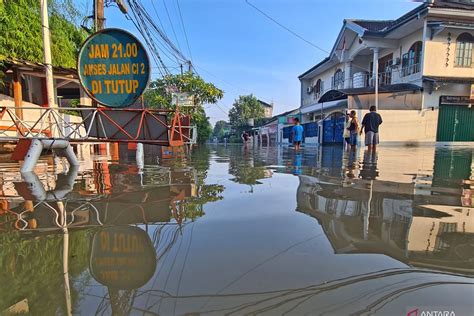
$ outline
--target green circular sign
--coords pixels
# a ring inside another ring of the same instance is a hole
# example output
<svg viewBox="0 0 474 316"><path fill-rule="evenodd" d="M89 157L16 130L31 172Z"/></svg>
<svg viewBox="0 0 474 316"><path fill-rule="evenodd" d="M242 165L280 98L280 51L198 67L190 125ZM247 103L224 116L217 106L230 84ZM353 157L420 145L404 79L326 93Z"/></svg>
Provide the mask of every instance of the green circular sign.
<svg viewBox="0 0 474 316"><path fill-rule="evenodd" d="M138 39L131 34L123 30L117 29L104 29L90 36L85 42L81 48L78 59L78 73L81 84L88 95L100 104L113 108L122 108L130 106L141 96L148 84L150 76L150 68L149 59L145 49Z"/></svg>
<svg viewBox="0 0 474 316"><path fill-rule="evenodd" d="M95 233L93 238L90 261L90 272L96 281L111 288L128 290L140 288L149 281L155 272L157 259L155 250L148 234L140 228L132 226L116 226L103 229Z"/></svg>

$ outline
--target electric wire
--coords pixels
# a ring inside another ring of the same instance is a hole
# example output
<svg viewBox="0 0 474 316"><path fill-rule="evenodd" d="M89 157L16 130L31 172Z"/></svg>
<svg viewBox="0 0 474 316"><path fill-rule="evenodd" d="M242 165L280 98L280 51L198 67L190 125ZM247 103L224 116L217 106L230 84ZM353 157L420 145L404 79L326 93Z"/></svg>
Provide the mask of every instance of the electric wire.
<svg viewBox="0 0 474 316"><path fill-rule="evenodd" d="M177 57L185 63L189 62L188 60L180 50L173 43L168 37L163 30L162 30L156 25L151 17L145 9L139 0L130 0L128 1L133 1L136 5L137 10L139 10L143 16L150 25L152 28L171 49L177 56Z"/></svg>
<svg viewBox="0 0 474 316"><path fill-rule="evenodd" d="M182 15L181 9L180 7L179 0L176 0L176 2L178 9L180 19L183 31L185 38L186 43L189 55L189 56L192 62L193 59L190 47L186 30L184 22Z"/></svg>
<svg viewBox="0 0 474 316"><path fill-rule="evenodd" d="M162 22L157 9L154 3L155 0L151 0L150 2L151 2L153 9L157 17L158 21L159 22L162 29L165 30L164 26Z"/></svg>
<svg viewBox="0 0 474 316"><path fill-rule="evenodd" d="M153 19L144 8L140 0L127 0L130 8L131 15L128 15L144 39L147 45L150 49L157 65L162 67L156 69L164 76L171 74L170 69L163 61L162 56L166 57L171 63L175 63L176 65L180 65L184 62L188 62L187 58L182 53L173 43L162 29L155 23ZM160 23L162 26L161 19L159 19L158 11L154 5L153 5L155 12Z"/></svg>
<svg viewBox="0 0 474 316"><path fill-rule="evenodd" d="M325 49L321 47L306 39L297 33L287 27L279 22L275 19L263 11L253 4L247 0L245 0L245 2L259 12L264 16L282 28L289 32L296 37L310 45L319 50L328 54L330 53Z"/></svg>
<svg viewBox="0 0 474 316"><path fill-rule="evenodd" d="M323 48L308 40L294 31L284 25L269 15L253 4L248 0L245 0L246 3L257 11L268 19L270 20L293 35L299 39L305 42L318 50L323 52L329 55L332 53ZM367 66L364 66L358 65L353 62L352 61L351 65L362 70L367 71Z"/></svg>
<svg viewBox="0 0 474 316"><path fill-rule="evenodd" d="M172 31L174 35L176 42L177 45L180 50L181 50L181 48L175 31L174 26L171 19L167 5L165 0L162 0L165 10L167 16L171 26Z"/></svg>
<svg viewBox="0 0 474 316"><path fill-rule="evenodd" d="M159 70L162 76L165 76L167 72L167 68L158 52L156 50L154 46L149 40L149 39L142 28L138 17L136 13L132 8L132 6L130 6L130 10L135 18L135 21L134 19L130 17L130 19L146 42L147 46L151 49L152 53L152 56L158 66L160 63L163 68Z"/></svg>

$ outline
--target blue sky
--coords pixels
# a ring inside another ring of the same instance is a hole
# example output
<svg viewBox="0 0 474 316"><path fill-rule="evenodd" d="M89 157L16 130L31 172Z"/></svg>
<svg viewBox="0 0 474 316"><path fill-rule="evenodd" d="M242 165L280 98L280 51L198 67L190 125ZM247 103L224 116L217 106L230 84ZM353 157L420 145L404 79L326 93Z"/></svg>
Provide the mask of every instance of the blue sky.
<svg viewBox="0 0 474 316"><path fill-rule="evenodd" d="M227 120L227 112L238 95L252 93L263 100L274 102L274 115L299 106L300 86L297 77L325 57L327 54L318 50L294 36L266 18L253 8L246 4L245 0L178 0L181 10L194 63L199 74L206 80L212 82L225 91L225 98L216 105L204 106L213 124L218 120L223 119ZM341 27L344 18L376 19L395 19L420 4L407 0L248 0L263 11L308 40L329 51ZM141 0L147 9L149 14L156 18L156 8L166 33L180 48L185 55L189 56L184 35L179 18L176 0ZM118 27L127 29L137 34L133 24L125 18L116 7L108 7L105 12L107 27ZM175 38L163 3L165 2L176 34ZM84 8L88 3L92 9L92 0L82 0ZM158 76L156 68L152 76ZM170 66L177 67L170 62L166 62Z"/></svg>

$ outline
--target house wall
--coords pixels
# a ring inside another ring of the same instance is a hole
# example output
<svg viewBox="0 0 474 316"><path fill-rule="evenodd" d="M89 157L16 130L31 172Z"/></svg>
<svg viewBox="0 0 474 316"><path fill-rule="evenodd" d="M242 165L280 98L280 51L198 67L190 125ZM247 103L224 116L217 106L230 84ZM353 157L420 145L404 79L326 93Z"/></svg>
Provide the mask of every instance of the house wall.
<svg viewBox="0 0 474 316"><path fill-rule="evenodd" d="M429 88L425 88L423 95L423 108L426 109L431 108L435 108L435 109L439 108L440 98L442 96L470 96L470 84L449 83L440 84L438 90L433 90L430 94Z"/></svg>
<svg viewBox="0 0 474 316"><path fill-rule="evenodd" d="M455 65L456 55L456 38L462 33L467 32L474 35L474 30L452 29L447 29L435 36L432 41L429 38L429 32L425 43L426 49L425 48L424 69L424 75L427 76L456 77L465 78L469 77L474 79L474 64L470 68L466 67L459 67ZM448 36L450 32L452 36Z"/></svg>
<svg viewBox="0 0 474 316"><path fill-rule="evenodd" d="M310 94L307 93L307 87L315 86L318 80L321 79L323 83L323 93L331 89L332 78L336 70L340 67L343 71L343 64L338 65L333 67L325 71L310 79L302 80L302 106L308 106L317 103L318 99L319 99L320 95L318 96L313 92Z"/></svg>
<svg viewBox="0 0 474 316"><path fill-rule="evenodd" d="M265 106L264 108L264 112L265 118L271 118L273 115L272 116L273 112L273 108L271 107L269 107Z"/></svg>
<svg viewBox="0 0 474 316"><path fill-rule="evenodd" d="M435 142L436 138L438 115L438 110L428 111L402 110L381 110L377 112L382 116L383 122L379 131L381 143L400 143L404 145L417 145L421 143L426 143ZM367 111L358 111L361 112L359 116L361 120ZM362 136L362 144L364 141L364 133Z"/></svg>

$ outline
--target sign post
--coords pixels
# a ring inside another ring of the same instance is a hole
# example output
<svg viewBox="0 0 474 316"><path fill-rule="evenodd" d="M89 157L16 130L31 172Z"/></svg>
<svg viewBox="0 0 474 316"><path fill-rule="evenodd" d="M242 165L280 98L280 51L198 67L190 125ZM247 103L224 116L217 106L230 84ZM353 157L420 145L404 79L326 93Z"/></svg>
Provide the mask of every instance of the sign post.
<svg viewBox="0 0 474 316"><path fill-rule="evenodd" d="M150 68L149 59L145 49L138 39L131 34L123 30L117 29L105 29L95 33L88 38L83 45L79 53L78 64L78 72L81 84L87 94L98 103L111 108L124 108L129 106L136 102L138 98L142 95L148 84L150 77Z"/></svg>

